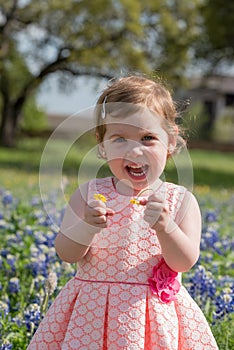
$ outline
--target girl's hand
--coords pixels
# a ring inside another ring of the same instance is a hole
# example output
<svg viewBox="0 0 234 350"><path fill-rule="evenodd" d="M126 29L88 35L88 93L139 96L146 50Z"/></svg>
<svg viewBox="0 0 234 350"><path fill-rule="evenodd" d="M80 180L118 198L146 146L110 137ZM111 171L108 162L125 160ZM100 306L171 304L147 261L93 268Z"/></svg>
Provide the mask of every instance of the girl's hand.
<svg viewBox="0 0 234 350"><path fill-rule="evenodd" d="M149 223L150 227L157 231L158 232L163 231L168 233L170 232L167 232L170 220L169 210L165 204L165 198L156 194L152 194L148 199L145 210L144 215L144 220Z"/></svg>
<svg viewBox="0 0 234 350"><path fill-rule="evenodd" d="M87 204L85 209L84 218L85 222L86 222L91 225L97 227L101 229L106 228L107 224L107 215L113 215L114 211L106 206L106 204L101 200L93 200L93 201Z"/></svg>

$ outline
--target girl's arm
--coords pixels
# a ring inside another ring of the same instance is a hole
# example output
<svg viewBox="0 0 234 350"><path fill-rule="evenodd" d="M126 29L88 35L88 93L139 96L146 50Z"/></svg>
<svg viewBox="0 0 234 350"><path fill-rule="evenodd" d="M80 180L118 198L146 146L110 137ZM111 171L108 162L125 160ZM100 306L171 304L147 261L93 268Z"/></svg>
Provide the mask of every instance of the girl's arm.
<svg viewBox="0 0 234 350"><path fill-rule="evenodd" d="M80 188L72 195L67 208L58 234L55 241L55 248L57 253L61 259L67 262L72 263L79 261L88 251L91 243L96 233L100 232L101 229L106 227L106 214L112 215L111 211L107 209L105 203L98 200L95 200L90 203L87 203L88 184L87 183L80 186Z"/></svg>
<svg viewBox="0 0 234 350"><path fill-rule="evenodd" d="M201 223L201 216L198 204L195 198L188 190L185 195L175 221L171 219L168 209L164 205L164 201L160 200L154 195L150 196L149 201L146 206L145 215L145 219L156 232L161 246L163 256L168 265L175 271L180 272L187 271L195 264L198 259L200 251Z"/></svg>

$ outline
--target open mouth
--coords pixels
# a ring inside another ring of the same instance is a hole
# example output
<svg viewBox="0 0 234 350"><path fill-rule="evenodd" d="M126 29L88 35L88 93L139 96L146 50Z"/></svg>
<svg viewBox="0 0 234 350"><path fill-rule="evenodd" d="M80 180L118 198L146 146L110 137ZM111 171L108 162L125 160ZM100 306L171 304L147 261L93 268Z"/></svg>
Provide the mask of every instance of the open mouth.
<svg viewBox="0 0 234 350"><path fill-rule="evenodd" d="M149 167L148 165L144 165L130 164L132 165L127 165L126 168L130 176L133 177L142 178L146 176Z"/></svg>

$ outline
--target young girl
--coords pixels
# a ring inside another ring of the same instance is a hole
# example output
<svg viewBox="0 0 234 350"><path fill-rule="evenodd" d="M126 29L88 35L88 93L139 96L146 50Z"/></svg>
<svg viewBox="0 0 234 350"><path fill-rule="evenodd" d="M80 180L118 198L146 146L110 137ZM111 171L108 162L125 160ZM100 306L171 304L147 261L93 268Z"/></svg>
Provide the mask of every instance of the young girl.
<svg viewBox="0 0 234 350"><path fill-rule="evenodd" d="M61 259L70 263L79 262L76 276L67 283L50 308L29 345L28 350L82 350L147 350L172 350L219 349L203 314L181 283L181 272L189 270L198 260L201 229L200 211L196 200L192 194L182 186L160 180L168 157L177 150L180 139L176 120L177 116L176 109L169 91L158 83L140 76L131 76L117 80L107 87L98 100L96 109L97 123L96 134L100 154L109 164L113 177L92 180L80 186L72 196L55 243L57 252Z"/></svg>

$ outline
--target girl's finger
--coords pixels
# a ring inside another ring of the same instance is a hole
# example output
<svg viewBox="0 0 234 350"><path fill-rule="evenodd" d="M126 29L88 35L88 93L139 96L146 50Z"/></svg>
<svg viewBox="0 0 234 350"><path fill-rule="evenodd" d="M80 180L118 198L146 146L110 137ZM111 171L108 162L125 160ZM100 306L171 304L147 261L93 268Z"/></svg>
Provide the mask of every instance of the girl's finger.
<svg viewBox="0 0 234 350"><path fill-rule="evenodd" d="M99 200L93 200L87 203L88 207L92 208L99 207L106 208L106 204L103 202Z"/></svg>
<svg viewBox="0 0 234 350"><path fill-rule="evenodd" d="M149 196L148 201L149 202L153 202L164 203L166 198L165 193L161 193L161 192L159 193L153 193L153 194Z"/></svg>
<svg viewBox="0 0 234 350"><path fill-rule="evenodd" d="M106 215L111 216L113 216L115 213L115 211L110 208L107 208L106 211Z"/></svg>

